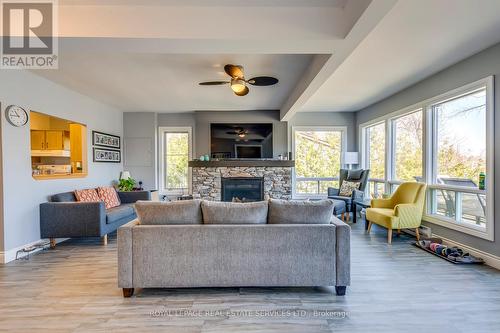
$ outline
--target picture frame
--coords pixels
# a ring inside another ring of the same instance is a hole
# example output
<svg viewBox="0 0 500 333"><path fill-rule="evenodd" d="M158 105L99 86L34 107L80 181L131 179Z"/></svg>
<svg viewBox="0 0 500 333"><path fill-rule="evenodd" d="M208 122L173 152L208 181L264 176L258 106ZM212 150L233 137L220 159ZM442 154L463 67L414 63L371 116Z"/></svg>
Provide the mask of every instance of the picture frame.
<svg viewBox="0 0 500 333"><path fill-rule="evenodd" d="M119 150L115 150L96 147L94 147L93 150L93 160L94 162L103 163L120 163L121 161L121 151Z"/></svg>
<svg viewBox="0 0 500 333"><path fill-rule="evenodd" d="M97 131L92 131L92 143L94 146L107 147L112 149L119 150L121 149L121 140L120 136L118 136L110 134Z"/></svg>

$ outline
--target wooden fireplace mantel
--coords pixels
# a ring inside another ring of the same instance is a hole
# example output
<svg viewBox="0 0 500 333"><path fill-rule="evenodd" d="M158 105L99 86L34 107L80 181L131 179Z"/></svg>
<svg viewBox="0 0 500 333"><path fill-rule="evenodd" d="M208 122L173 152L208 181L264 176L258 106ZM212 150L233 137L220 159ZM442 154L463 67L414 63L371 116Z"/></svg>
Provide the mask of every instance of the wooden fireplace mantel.
<svg viewBox="0 0 500 333"><path fill-rule="evenodd" d="M295 167L295 160L285 160L263 159L241 159L239 160L218 160L204 161L194 160L188 162L188 166L193 168L204 167Z"/></svg>

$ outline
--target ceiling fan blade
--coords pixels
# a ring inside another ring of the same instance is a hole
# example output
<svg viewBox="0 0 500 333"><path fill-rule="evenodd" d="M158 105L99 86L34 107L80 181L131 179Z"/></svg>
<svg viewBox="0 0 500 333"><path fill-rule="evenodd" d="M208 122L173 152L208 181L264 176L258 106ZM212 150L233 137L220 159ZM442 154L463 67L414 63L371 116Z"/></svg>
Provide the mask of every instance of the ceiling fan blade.
<svg viewBox="0 0 500 333"><path fill-rule="evenodd" d="M246 88L241 92L237 93L236 92L234 93L238 96L244 96L248 94L249 92L249 91L248 87L244 87Z"/></svg>
<svg viewBox="0 0 500 333"><path fill-rule="evenodd" d="M247 82L250 84L257 86L268 86L273 85L278 83L280 81L276 78L267 76L258 76L260 77L255 77L248 80Z"/></svg>
<svg viewBox="0 0 500 333"><path fill-rule="evenodd" d="M209 81L207 82L200 82L199 85L221 85L228 84L231 82L225 81Z"/></svg>
<svg viewBox="0 0 500 333"><path fill-rule="evenodd" d="M224 66L224 69L226 73L227 74L233 78L243 78L244 76L243 68L244 67L235 65L229 64L228 64Z"/></svg>

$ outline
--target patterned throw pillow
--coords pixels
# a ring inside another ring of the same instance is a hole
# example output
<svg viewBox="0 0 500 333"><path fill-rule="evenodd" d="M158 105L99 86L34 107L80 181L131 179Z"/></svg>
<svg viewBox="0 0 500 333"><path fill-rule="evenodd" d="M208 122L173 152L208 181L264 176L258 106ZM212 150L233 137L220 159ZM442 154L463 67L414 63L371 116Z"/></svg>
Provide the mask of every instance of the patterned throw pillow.
<svg viewBox="0 0 500 333"><path fill-rule="evenodd" d="M85 189L83 190L75 190L74 193L77 200L77 201L82 202L97 202L101 201L95 189Z"/></svg>
<svg viewBox="0 0 500 333"><path fill-rule="evenodd" d="M116 207L120 205L120 201L117 194L116 190L112 187L99 187L98 186L97 191L100 201L104 201L106 210L107 209L115 207Z"/></svg>
<svg viewBox="0 0 500 333"><path fill-rule="evenodd" d="M360 183L360 182L347 181L343 181L338 195L346 197L351 197L354 190L355 190L359 189Z"/></svg>

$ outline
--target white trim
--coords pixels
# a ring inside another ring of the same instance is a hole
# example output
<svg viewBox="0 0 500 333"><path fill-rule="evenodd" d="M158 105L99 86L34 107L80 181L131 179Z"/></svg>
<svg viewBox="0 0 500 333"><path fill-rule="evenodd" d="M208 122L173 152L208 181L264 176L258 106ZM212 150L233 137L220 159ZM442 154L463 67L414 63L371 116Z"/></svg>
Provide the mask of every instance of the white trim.
<svg viewBox="0 0 500 333"><path fill-rule="evenodd" d="M162 195L169 195L186 194L181 191L165 191L165 181L164 172L165 168L164 151L164 139L165 133L188 133L188 159L191 160L193 159L193 143L192 126L179 127L165 126L160 126L158 129L159 137L158 135L159 147L159 159L158 157L159 165L159 193ZM188 168L188 193L192 193L192 172L191 168Z"/></svg>
<svg viewBox="0 0 500 333"><path fill-rule="evenodd" d="M0 264L6 264L16 259L16 252L24 248L31 246L42 241L42 239L39 239L39 240L22 245L2 252L0 250ZM63 242L71 238L57 238L56 240L56 244ZM30 256L43 250L44 249L40 248L35 250L29 254Z"/></svg>
<svg viewBox="0 0 500 333"><path fill-rule="evenodd" d="M442 237L436 234L433 234L434 236L442 239L444 245L451 246L455 246L461 248L467 252L477 257L484 258L485 264L498 270L500 270L500 257L483 251L466 245L452 240L447 238Z"/></svg>
<svg viewBox="0 0 500 333"><path fill-rule="evenodd" d="M489 76L480 80L458 87L447 92L360 124L358 128L359 132L361 157L361 165L366 169L369 163L368 154L368 140L365 129L385 122L386 140L390 140L392 131L392 121L405 115L421 110L423 114L423 148L423 178L430 188L445 188L435 183L437 166L436 158L437 144L434 138L436 131L435 113L432 106L469 94L473 91L486 87L486 152L487 164L486 169L487 181L486 185L487 191L486 200L486 228L478 228L459 221L424 214L426 221L492 241L494 240L494 161L495 157L494 152L494 76ZM392 141L386 144L385 181L386 185L395 182L391 168ZM465 193L471 193L486 194L486 191L482 191L457 187L453 187L452 190ZM435 206L435 201L429 191L427 197L427 205Z"/></svg>
<svg viewBox="0 0 500 333"><path fill-rule="evenodd" d="M294 158L296 157L295 148L295 131L316 131L320 132L323 131L327 132L334 131L341 131L341 141L340 164L341 168L345 167L343 160L343 154L346 150L347 144L347 126L291 126L291 150ZM307 198L325 198L327 195L299 194L296 193L296 174L295 168L292 168L292 198L296 198L300 199ZM332 176L335 177L335 175Z"/></svg>

